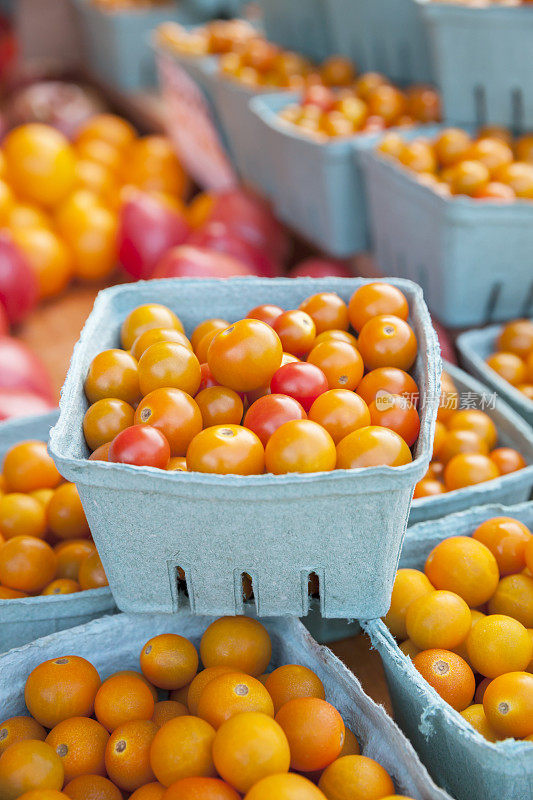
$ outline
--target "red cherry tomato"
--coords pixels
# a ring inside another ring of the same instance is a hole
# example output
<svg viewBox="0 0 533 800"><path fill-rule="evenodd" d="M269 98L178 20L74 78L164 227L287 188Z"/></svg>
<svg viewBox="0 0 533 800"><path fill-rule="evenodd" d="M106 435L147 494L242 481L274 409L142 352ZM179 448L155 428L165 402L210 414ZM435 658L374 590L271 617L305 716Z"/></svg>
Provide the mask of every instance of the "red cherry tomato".
<svg viewBox="0 0 533 800"><path fill-rule="evenodd" d="M170 446L164 435L158 430L151 426L139 424L131 426L117 435L111 443L108 457L110 462L121 463L140 466L150 466L165 469L170 459Z"/></svg>
<svg viewBox="0 0 533 800"><path fill-rule="evenodd" d="M300 403L292 397L281 394L270 394L260 398L253 403L246 413L243 424L257 435L265 447L272 434L284 423L293 420L307 418L306 412Z"/></svg>
<svg viewBox="0 0 533 800"><path fill-rule="evenodd" d="M11 324L19 322L33 309L37 302L39 293L37 278L22 252L14 243L8 231L0 231L0 301L4 306Z"/></svg>
<svg viewBox="0 0 533 800"><path fill-rule="evenodd" d="M151 278L158 262L170 248L184 243L190 232L189 224L181 213L152 195L139 191L134 191L121 206L118 237L119 247L119 259L125 271L135 280Z"/></svg>
<svg viewBox="0 0 533 800"><path fill-rule="evenodd" d="M200 385L197 394L198 394L205 389L210 387L219 385L219 384L214 377L207 363L202 363L200 366L201 376Z"/></svg>
<svg viewBox="0 0 533 800"><path fill-rule="evenodd" d="M293 362L280 367L274 374L271 380L271 392L275 394L284 394L297 400L307 413L317 397L329 389L327 378L319 368L312 364L304 362Z"/></svg>

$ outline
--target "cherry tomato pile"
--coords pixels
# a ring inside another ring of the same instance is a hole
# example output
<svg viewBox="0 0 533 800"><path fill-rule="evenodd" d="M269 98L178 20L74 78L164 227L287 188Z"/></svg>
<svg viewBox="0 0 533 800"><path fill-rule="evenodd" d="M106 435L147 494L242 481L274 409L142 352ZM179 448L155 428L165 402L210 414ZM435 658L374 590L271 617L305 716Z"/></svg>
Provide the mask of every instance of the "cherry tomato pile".
<svg viewBox="0 0 533 800"><path fill-rule="evenodd" d="M415 487L414 498L437 496L447 492L482 483L524 468L527 464L522 455L515 449L508 447L497 447L498 439L498 432L492 419L486 412L475 408L460 408L460 398L452 379L447 373L443 373L441 380L442 390L435 431L432 460L424 477Z"/></svg>
<svg viewBox="0 0 533 800"><path fill-rule="evenodd" d="M0 599L12 599L40 595L64 595L109 585L95 546L90 537L90 531L75 484L63 481L47 451L45 442L29 440L15 445L6 453L0 478Z"/></svg>
<svg viewBox="0 0 533 800"><path fill-rule="evenodd" d="M347 305L336 293L324 292L308 297L298 308L286 310L268 303L250 310L246 318L232 323L223 319L208 319L197 326L188 340L178 316L164 305L149 304L136 308L123 320L120 348L103 351L92 360L85 382L85 393L90 404L83 421L84 436L94 459L163 469L246 475L326 471L374 466L401 466L413 461L410 448L416 443L421 423L415 406L419 388L409 373L417 356L417 339L407 320L410 308L402 292L388 283L369 283L356 290ZM359 337L348 331L350 325Z"/></svg>
<svg viewBox="0 0 533 800"><path fill-rule="evenodd" d="M496 352L492 354L486 359L486 363L501 377L522 393L525 397L533 401L533 321L528 319L519 319L508 323L504 326L497 340L496 347Z"/></svg>
<svg viewBox="0 0 533 800"><path fill-rule="evenodd" d="M423 572L415 569L401 569L397 572L390 609L384 620L392 633L401 643L401 649L437 693L491 742L511 738L533 740L533 536L526 525L511 517L495 517L481 524L470 536L455 536L440 542L428 556Z"/></svg>
<svg viewBox="0 0 533 800"><path fill-rule="evenodd" d="M299 54L284 50L260 36L254 28L244 21L235 20L227 22L216 21L190 31L172 22L160 27L159 36L161 44L190 55L216 54L220 56L220 71L222 75L257 89L271 88L305 91L301 104L289 106L279 114L283 119L298 126L307 134L331 137L352 135L357 132L370 132L397 125L433 122L440 120L440 101L438 93L429 86L413 86L405 92L392 85L385 76L375 73L357 75L355 65L345 56L333 56L316 66Z"/></svg>
<svg viewBox="0 0 533 800"><path fill-rule="evenodd" d="M134 190L146 193L163 207L182 209L188 181L168 139L162 136L138 137L131 124L117 116L104 114L93 117L80 128L71 144L57 129L35 122L15 128L4 138L0 155L0 297L11 321L17 322L32 308L37 300L51 297L63 291L73 279L87 281L108 279L118 263L119 209Z"/></svg>
<svg viewBox="0 0 533 800"><path fill-rule="evenodd" d="M481 129L476 138L460 128L447 128L432 140L422 136L407 142L398 132L389 132L376 148L379 152L397 161L408 170L416 174L417 180L443 196L462 195L486 201L511 202L517 199L533 200L533 135L528 133L515 140L507 129L493 126Z"/></svg>
<svg viewBox="0 0 533 800"><path fill-rule="evenodd" d="M376 760L360 754L359 743L338 712L326 699L322 680L309 668L296 664L283 665L267 673L273 647L267 630L259 621L244 617L225 617L212 622L201 638L199 652L189 640L177 634L160 634L147 641L139 654L140 670L121 670L103 681L94 666L84 658L66 654L40 664L27 676L24 698L30 715L13 717L0 723L0 794L4 800L85 800L89 797L114 800L235 800L333 800L389 800L396 795L392 778Z"/></svg>
<svg viewBox="0 0 533 800"><path fill-rule="evenodd" d="M440 120L440 100L437 91L430 86L414 85L404 91L391 84L385 76L378 73L365 73L354 79L351 86L338 90L318 84L307 87L300 103L289 105L278 114L285 121L296 126L303 132L317 138L351 136L357 133L370 133L394 126L405 127L416 124L434 122Z"/></svg>

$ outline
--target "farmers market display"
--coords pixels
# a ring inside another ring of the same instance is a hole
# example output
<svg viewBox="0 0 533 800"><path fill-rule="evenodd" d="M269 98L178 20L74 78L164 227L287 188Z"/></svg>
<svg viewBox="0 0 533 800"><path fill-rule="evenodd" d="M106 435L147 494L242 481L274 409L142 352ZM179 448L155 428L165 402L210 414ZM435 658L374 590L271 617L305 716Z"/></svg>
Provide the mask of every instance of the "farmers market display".
<svg viewBox="0 0 533 800"><path fill-rule="evenodd" d="M41 4L30 22L7 1L0 7L0 800L530 800L533 796L533 200L533 79L527 54L533 52L533 5L530 0L394 0L292 0L65 0L65 19L51 24L61 42L79 35L71 62L50 41L48 13Z"/></svg>
<svg viewBox="0 0 533 800"><path fill-rule="evenodd" d="M400 466L413 460L409 448L415 444L421 424L412 400L392 392L383 404L373 399L368 405L356 391L366 369L375 372L417 396L419 388L407 371L413 366L418 351L415 334L406 319L409 313L408 301L399 289L383 282L361 286L346 304L337 294L324 292L305 299L298 309L284 310L279 306L265 304L250 310L246 318L230 324L222 319L206 320L194 329L189 342L178 317L168 308L155 304L139 306L124 319L121 332L122 349L104 351L92 360L85 382L85 393L91 404L83 420L84 436L94 459L168 469L248 475L263 473L311 472L374 466ZM351 324L359 339L347 331Z"/></svg>

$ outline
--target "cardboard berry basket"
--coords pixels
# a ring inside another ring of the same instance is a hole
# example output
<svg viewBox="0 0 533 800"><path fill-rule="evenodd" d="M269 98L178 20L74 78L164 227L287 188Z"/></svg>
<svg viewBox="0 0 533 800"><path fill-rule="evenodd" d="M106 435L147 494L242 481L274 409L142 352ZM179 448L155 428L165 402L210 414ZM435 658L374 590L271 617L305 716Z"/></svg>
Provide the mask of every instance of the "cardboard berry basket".
<svg viewBox="0 0 533 800"><path fill-rule="evenodd" d="M263 13L263 23L267 38L286 49L296 51L315 61L321 61L335 53L335 48L329 27L329 15L325 0L259 0L259 4Z"/></svg>
<svg viewBox="0 0 533 800"><path fill-rule="evenodd" d="M162 23L172 20L185 24L197 23L201 20L196 11L172 0L152 8L131 9L116 11L106 11L93 4L91 0L74 0L79 20L83 40L88 71L100 82L119 91L128 92L140 91L156 85L156 72L154 58L150 45L150 32Z"/></svg>
<svg viewBox="0 0 533 800"><path fill-rule="evenodd" d="M361 150L374 147L379 138L376 134L363 134L335 139L312 137L281 118L278 113L288 105L298 102L300 94L283 92L254 97L250 102L250 109L261 124L259 142L270 152L275 153L268 174L268 186L262 187L268 192L281 219L313 244L334 256L345 257L367 250L369 243L365 192L362 174L355 155Z"/></svg>
<svg viewBox="0 0 533 800"><path fill-rule="evenodd" d="M374 150L367 150L356 153L364 171L373 251L382 273L411 279L421 284L430 311L445 325L453 328L474 326L529 315L533 306L533 276L531 268L531 253L533 249L533 202L524 199L506 203L486 202L461 196L443 197L417 180L415 174ZM405 139L420 137L420 130L405 130ZM440 129L434 126L430 135Z"/></svg>
<svg viewBox="0 0 533 800"><path fill-rule="evenodd" d="M533 747L531 743L509 739L495 743L489 742L470 726L458 712L454 711L420 675L408 657L404 655L383 622L379 620L361 622L381 656L393 705L395 718L412 743L434 780L458 800L529 800L533 795ZM533 528L533 502L515 506L487 505L410 527L399 566L422 569L429 553L439 542L451 536L471 535L482 522L495 516L509 516L517 518L529 527Z"/></svg>
<svg viewBox="0 0 533 800"><path fill-rule="evenodd" d="M356 735L363 754L376 760L389 772L398 791L418 800L452 800L449 796L434 784L410 744L389 716L365 694L358 680L329 649L319 646L296 619L270 619L264 621L272 641L272 658L268 671L284 664L301 664L313 670L323 682L327 699L339 710L346 724ZM24 700L24 685L31 670L44 661L68 654L83 657L94 665L103 679L118 670L129 669L139 670L139 653L148 639L163 633L175 633L189 638L197 648L203 633L214 618L183 614L176 615L149 615L145 616L120 614L95 621L66 632L49 636L0 657L0 699L1 719L27 713Z"/></svg>
<svg viewBox="0 0 533 800"><path fill-rule="evenodd" d="M432 67L428 39L420 13L415 0L326 0L334 51L350 57L357 65L360 71L379 71L398 83L425 82L432 80Z"/></svg>
<svg viewBox="0 0 533 800"><path fill-rule="evenodd" d="M239 278L224 280L173 279L118 286L100 293L75 350L61 399L59 421L51 433L50 451L61 473L76 483L117 604L122 611L141 612L175 612L182 603L178 590L178 566L185 572L191 610L196 613L242 614L242 573L251 575L258 616L281 615L307 616L309 606L308 575L314 571L319 577L322 616L332 618L380 617L387 610L414 487L427 469L431 453L437 405L425 400L437 396L441 366L438 346L420 288L407 281L393 281L406 295L410 308L410 320L418 340L418 354L413 373L422 395L421 428L412 463L397 468L381 467L305 474L237 476L165 471L114 463L89 461L81 424L88 405L83 388L86 372L95 354L118 345L121 322L131 310L146 302L162 302L178 313L189 335L199 322L213 315L237 321L258 304L268 302L294 309L313 292L334 291L347 301L364 280L333 278L271 279Z"/></svg>
<svg viewBox="0 0 533 800"><path fill-rule="evenodd" d="M515 504L528 500L533 488L533 430L499 395L495 388L481 383L467 373L452 364L444 362L443 368L452 378L458 390L460 407L484 410L495 423L498 433L498 446L512 447L521 453L528 465L523 469L486 482L432 497L413 499L409 520L409 525L431 519L438 519L455 512L489 503Z"/></svg>
<svg viewBox="0 0 533 800"><path fill-rule="evenodd" d="M489 365L485 363L485 359L496 351L496 343L502 328L502 325L495 325L479 330L474 330L461 334L456 341L462 360L471 371L475 375L493 390L499 394L507 403L531 425L533 425L533 402L497 374Z"/></svg>
<svg viewBox="0 0 533 800"><path fill-rule="evenodd" d="M112 613L116 608L109 588L106 587L67 595L41 596L16 599L0 599L0 653L25 644L37 638L90 621L105 614ZM58 420L58 412L55 410L47 414L8 421L0 423L0 462L12 446L27 439L47 441L50 429Z"/></svg>
<svg viewBox="0 0 533 800"><path fill-rule="evenodd" d="M481 7L431 0L417 0L431 43L436 82L441 89L444 109L444 118L450 122L462 124L501 124L520 131L527 131L533 124L533 88L531 83L533 40L533 16L527 3L517 6L489 3Z"/></svg>

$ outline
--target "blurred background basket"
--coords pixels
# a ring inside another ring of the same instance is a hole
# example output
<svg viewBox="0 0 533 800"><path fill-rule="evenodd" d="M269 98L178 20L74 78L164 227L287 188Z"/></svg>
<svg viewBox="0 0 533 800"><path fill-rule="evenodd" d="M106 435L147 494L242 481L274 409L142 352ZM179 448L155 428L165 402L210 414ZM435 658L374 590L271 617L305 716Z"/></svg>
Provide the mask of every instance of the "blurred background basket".
<svg viewBox="0 0 533 800"><path fill-rule="evenodd" d="M53 595L0 600L0 653L25 644L43 636L79 625L115 611L116 607L109 587L103 587L73 594ZM11 447L24 440L33 439L47 442L51 427L57 422L59 412L55 410L49 413L38 416L0 422L0 462Z"/></svg>

